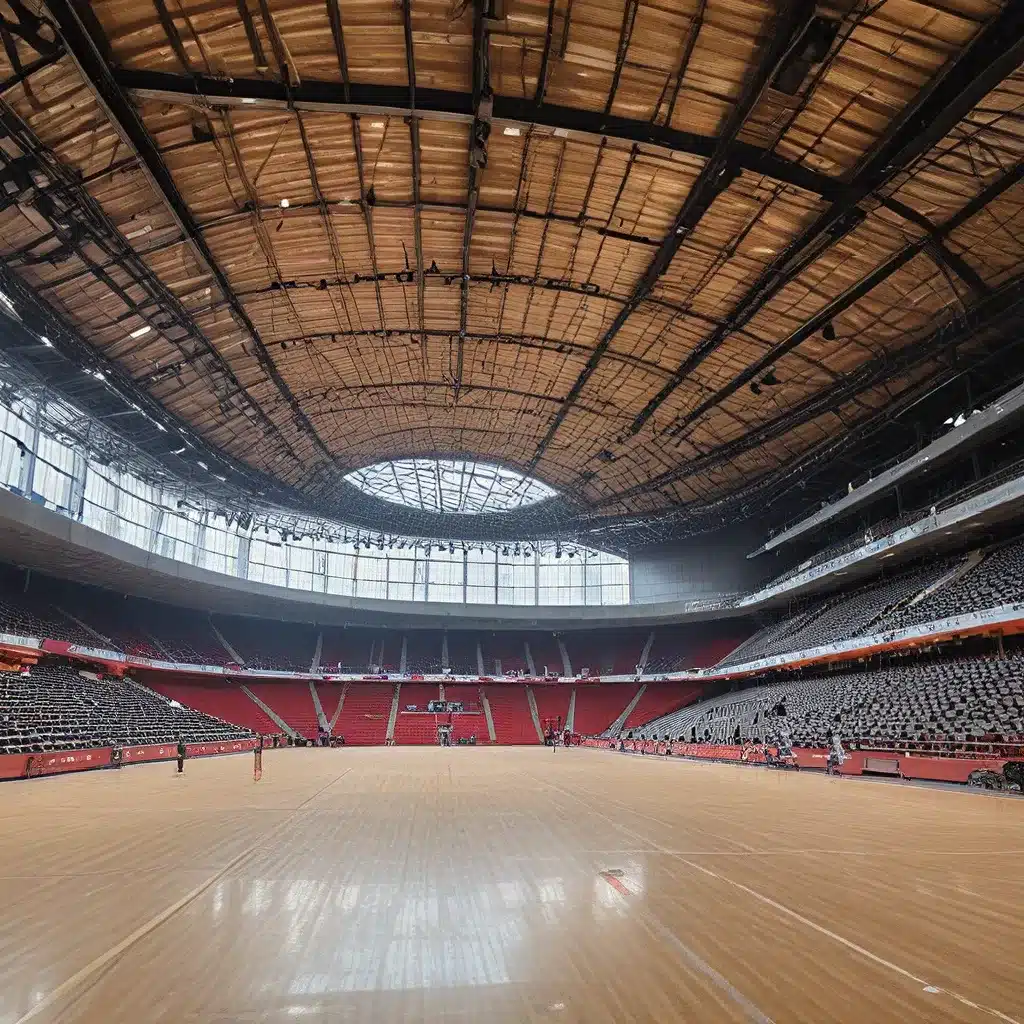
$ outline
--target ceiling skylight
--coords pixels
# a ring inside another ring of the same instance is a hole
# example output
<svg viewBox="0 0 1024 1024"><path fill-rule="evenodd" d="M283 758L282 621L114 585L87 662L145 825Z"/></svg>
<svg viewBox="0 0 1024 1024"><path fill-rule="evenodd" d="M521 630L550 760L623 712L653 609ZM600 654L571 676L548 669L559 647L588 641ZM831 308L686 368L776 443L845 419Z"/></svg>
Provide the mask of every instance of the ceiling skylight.
<svg viewBox="0 0 1024 1024"><path fill-rule="evenodd" d="M556 491L540 481L492 464L457 460L407 459L380 463L348 473L344 479L364 492L387 501L427 512L459 514L478 514L510 511L542 501L555 495Z"/></svg>

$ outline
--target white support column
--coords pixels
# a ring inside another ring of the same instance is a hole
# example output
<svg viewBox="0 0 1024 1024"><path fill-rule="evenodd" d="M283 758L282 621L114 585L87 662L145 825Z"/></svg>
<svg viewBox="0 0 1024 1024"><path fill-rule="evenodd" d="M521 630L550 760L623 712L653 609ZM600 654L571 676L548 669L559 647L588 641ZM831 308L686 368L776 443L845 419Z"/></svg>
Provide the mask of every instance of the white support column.
<svg viewBox="0 0 1024 1024"><path fill-rule="evenodd" d="M242 579L247 579L249 572L249 560L251 539L251 535L239 535L237 555L236 558L236 577Z"/></svg>
<svg viewBox="0 0 1024 1024"><path fill-rule="evenodd" d="M84 506L88 472L88 460L83 453L76 448L73 455L73 464L68 501L67 505L70 516L80 523L84 516Z"/></svg>
<svg viewBox="0 0 1024 1024"><path fill-rule="evenodd" d="M191 563L196 566L199 566L201 562L201 553L205 546L205 540L207 525L207 517L211 514L207 511L196 524L193 534L193 542Z"/></svg>
<svg viewBox="0 0 1024 1024"><path fill-rule="evenodd" d="M160 536L165 516L165 511L160 505L155 505L150 508L148 548L152 553L165 554L159 550ZM115 490L115 502L119 504L120 490L119 488Z"/></svg>
<svg viewBox="0 0 1024 1024"><path fill-rule="evenodd" d="M313 577L312 590L317 592L324 593L328 593L328 575L329 555L327 551L314 548L313 555Z"/></svg>
<svg viewBox="0 0 1024 1024"><path fill-rule="evenodd" d="M25 446L26 450L21 462L21 471L19 477L19 487L25 497L31 497L34 487L37 453L40 435L40 405L38 399L33 398L31 402L32 406L32 432Z"/></svg>

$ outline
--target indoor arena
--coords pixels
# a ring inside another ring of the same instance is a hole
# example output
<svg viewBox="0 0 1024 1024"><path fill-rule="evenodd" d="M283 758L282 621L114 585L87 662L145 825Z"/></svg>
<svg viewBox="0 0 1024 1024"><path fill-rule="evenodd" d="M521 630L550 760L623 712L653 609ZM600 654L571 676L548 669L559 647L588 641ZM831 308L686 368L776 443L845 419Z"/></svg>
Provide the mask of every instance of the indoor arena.
<svg viewBox="0 0 1024 1024"><path fill-rule="evenodd" d="M1024 1024L1024 368L1024 4L1016 0L0 0L0 1024L164 1024L492 1022L551 1024Z"/></svg>

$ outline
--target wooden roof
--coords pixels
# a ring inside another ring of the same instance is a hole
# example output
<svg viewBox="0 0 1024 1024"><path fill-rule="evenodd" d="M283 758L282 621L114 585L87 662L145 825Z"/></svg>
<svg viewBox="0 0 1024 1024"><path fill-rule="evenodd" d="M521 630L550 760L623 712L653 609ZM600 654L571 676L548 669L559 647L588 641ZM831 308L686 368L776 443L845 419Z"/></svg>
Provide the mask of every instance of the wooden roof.
<svg viewBox="0 0 1024 1024"><path fill-rule="evenodd" d="M8 163L23 156L34 169L31 183L12 175L0 221L0 253L9 267L108 363L226 454L322 500L350 469L391 458L456 453L510 465L539 477L592 511L637 514L711 502L775 472L922 389L944 372L944 353L994 316L1020 272L1024 239L1023 5L987 0L879 0L824 3L740 0L49 0L39 22L15 0L1 0L0 99Z"/></svg>

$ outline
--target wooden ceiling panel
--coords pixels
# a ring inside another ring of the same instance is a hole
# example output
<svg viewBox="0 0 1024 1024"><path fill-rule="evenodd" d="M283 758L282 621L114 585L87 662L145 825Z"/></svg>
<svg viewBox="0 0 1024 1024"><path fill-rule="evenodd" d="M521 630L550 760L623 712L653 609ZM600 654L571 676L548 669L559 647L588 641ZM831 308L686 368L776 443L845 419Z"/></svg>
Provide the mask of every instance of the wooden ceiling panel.
<svg viewBox="0 0 1024 1024"><path fill-rule="evenodd" d="M998 287L1017 274L1024 263L1024 184L1019 183L947 236L947 246L968 261L990 288Z"/></svg>
<svg viewBox="0 0 1024 1024"><path fill-rule="evenodd" d="M738 98L750 67L756 60L760 46L767 37L773 8L756 0L708 0L698 34L679 86L671 123L673 127L710 136L718 134L733 102ZM686 8L699 10L696 4L687 3ZM684 52L685 41L680 40L680 55Z"/></svg>
<svg viewBox="0 0 1024 1024"><path fill-rule="evenodd" d="M835 176L849 173L881 139L885 131L921 88L972 40L1000 5L996 2L961 5L962 10L911 0L895 0L879 5L848 4L832 54L819 71L808 94L803 97L778 141L779 152L791 160L803 162Z"/></svg>
<svg viewBox="0 0 1024 1024"><path fill-rule="evenodd" d="M1024 101L1024 71L1019 69L983 98L956 127L901 175L890 195L937 225L943 224L994 181L999 179L1024 158L1024 126L1021 122L1020 111Z"/></svg>
<svg viewBox="0 0 1024 1024"><path fill-rule="evenodd" d="M766 62L779 21L769 0L509 0L499 9L440 0L254 0L242 8L228 0L96 0L82 25L109 59L97 67L67 34L75 58L39 53L18 37L0 59L6 163L28 155L35 177L8 170L7 204L0 209L0 257L103 356L223 449L290 482L309 481L319 466L364 464L393 454L463 452L527 468L605 508L644 512L718 499L775 470L877 412L889 397L943 372L940 360L895 358L1020 275L1024 196L1014 172L1024 154L1020 71L971 92L974 45L1011 65L1012 31L1000 58L991 27L1011 23L1012 9L993 0L894 0L868 6L840 1L817 13L841 19L835 43L791 96L775 91ZM152 88L137 94L111 92L124 68L147 75ZM487 92L527 100L491 119ZM475 75L490 75L473 96L474 18L485 48ZM52 0L54 18L67 35L66 0ZM927 107L933 89L944 98L941 111ZM840 415L828 398L844 388Z"/></svg>

